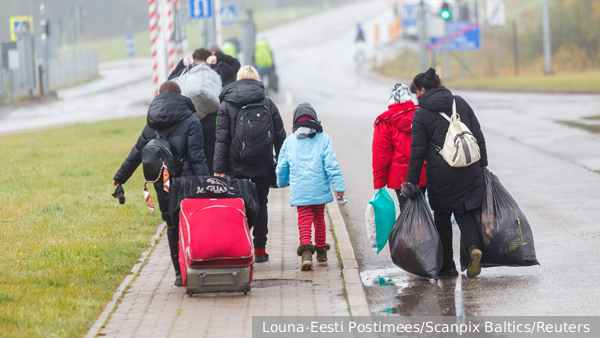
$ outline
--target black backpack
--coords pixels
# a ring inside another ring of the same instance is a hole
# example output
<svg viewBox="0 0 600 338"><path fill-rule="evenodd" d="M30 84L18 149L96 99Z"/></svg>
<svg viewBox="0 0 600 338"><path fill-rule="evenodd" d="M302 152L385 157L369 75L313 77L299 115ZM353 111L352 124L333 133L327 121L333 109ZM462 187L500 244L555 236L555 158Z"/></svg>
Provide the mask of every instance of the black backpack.
<svg viewBox="0 0 600 338"><path fill-rule="evenodd" d="M230 149L230 153L235 161L253 164L264 163L265 160L272 160L273 155L274 135L274 130L271 112L270 112L266 99L261 102L246 105L241 108L237 116Z"/></svg>
<svg viewBox="0 0 600 338"><path fill-rule="evenodd" d="M144 176L147 182L156 182L161 177L163 166L166 166L170 177L177 177L181 175L183 164L185 161L185 157L179 160L174 156L171 150L170 145L167 139L187 118L186 119L169 128L164 134L154 129L155 137L147 143L142 150L142 160Z"/></svg>

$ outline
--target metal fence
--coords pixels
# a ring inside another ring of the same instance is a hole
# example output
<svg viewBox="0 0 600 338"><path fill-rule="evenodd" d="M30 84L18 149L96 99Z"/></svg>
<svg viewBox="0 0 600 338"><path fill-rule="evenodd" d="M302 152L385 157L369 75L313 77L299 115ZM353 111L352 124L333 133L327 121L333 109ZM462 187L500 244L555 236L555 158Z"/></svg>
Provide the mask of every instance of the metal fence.
<svg viewBox="0 0 600 338"><path fill-rule="evenodd" d="M54 91L79 84L94 78L98 75L98 62L97 51L93 50L86 50L63 54L49 60L49 77L50 89ZM8 102L12 102L30 94L22 84L21 76L18 69L7 69L0 73L0 81L4 81L4 89L3 98ZM39 93L39 68L36 64L35 89L32 94L36 97Z"/></svg>
<svg viewBox="0 0 600 338"><path fill-rule="evenodd" d="M61 55L60 57L49 60L49 64L50 88L53 90L70 86L83 82L97 76L98 72L98 58L96 50L85 50Z"/></svg>

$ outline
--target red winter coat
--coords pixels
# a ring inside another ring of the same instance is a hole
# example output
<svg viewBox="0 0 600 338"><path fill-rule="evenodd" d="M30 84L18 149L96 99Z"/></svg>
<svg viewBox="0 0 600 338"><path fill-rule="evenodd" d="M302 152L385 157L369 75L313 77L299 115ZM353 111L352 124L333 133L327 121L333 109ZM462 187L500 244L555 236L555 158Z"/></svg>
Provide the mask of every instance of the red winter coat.
<svg viewBox="0 0 600 338"><path fill-rule="evenodd" d="M374 126L374 132L372 150L372 161L374 184L374 189L380 189L386 186L391 189L401 189L402 183L406 182L411 148L411 126L414 113L418 107L411 101L403 103L396 103L389 106L389 110L377 117ZM422 169L419 186L425 186L425 168Z"/></svg>

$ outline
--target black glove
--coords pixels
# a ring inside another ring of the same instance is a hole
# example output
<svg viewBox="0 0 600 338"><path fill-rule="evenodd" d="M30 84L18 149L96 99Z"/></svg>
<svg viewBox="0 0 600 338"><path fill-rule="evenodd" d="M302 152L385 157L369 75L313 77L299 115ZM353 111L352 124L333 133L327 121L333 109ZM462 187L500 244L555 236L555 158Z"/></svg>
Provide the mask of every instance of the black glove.
<svg viewBox="0 0 600 338"><path fill-rule="evenodd" d="M411 183L404 183L402 186L401 193L403 196L409 199L413 199L418 197L420 192L420 189L415 185Z"/></svg>
<svg viewBox="0 0 600 338"><path fill-rule="evenodd" d="M115 191L112 195L114 198L118 198L120 204L125 204L126 200L125 196L124 195L124 190L122 186L123 185L118 185Z"/></svg>

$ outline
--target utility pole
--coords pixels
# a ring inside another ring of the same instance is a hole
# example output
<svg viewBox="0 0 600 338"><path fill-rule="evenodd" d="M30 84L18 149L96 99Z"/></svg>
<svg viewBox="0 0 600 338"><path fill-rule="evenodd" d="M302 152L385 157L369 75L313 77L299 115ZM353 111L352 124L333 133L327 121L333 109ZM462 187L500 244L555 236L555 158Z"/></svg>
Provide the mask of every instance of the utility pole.
<svg viewBox="0 0 600 338"><path fill-rule="evenodd" d="M247 9L247 18L242 24L242 46L244 54L243 55L243 61L242 65L254 65L254 56L256 36L256 30L253 17L253 13L251 9Z"/></svg>
<svg viewBox="0 0 600 338"><path fill-rule="evenodd" d="M548 0L542 0L543 8L543 35L544 51L545 67L544 74L553 74L552 56L551 37L550 24L550 20L549 5Z"/></svg>
<svg viewBox="0 0 600 338"><path fill-rule="evenodd" d="M222 27L221 12L221 0L214 0L214 16L215 32L215 36L216 40L215 41L219 47L220 48L222 47L223 41Z"/></svg>
<svg viewBox="0 0 600 338"><path fill-rule="evenodd" d="M501 72L500 51L500 37L499 26L495 26L497 27L494 27L495 39L496 51L495 55L496 67L496 76L499 77L501 76Z"/></svg>
<svg viewBox="0 0 600 338"><path fill-rule="evenodd" d="M1 38L0 40L0 105L4 105L4 76L3 57L3 52L1 44ZM2 25L0 25L0 38L2 35Z"/></svg>
<svg viewBox="0 0 600 338"><path fill-rule="evenodd" d="M81 7L79 3L78 2L75 6L75 15L76 35L76 40L77 48L79 51L81 36Z"/></svg>
<svg viewBox="0 0 600 338"><path fill-rule="evenodd" d="M519 67L518 48L518 44L517 25L516 20L513 20L513 42L514 62L514 66L515 76L519 76Z"/></svg>
<svg viewBox="0 0 600 338"><path fill-rule="evenodd" d="M427 33L426 10L426 6L423 0L421 0L419 6L419 49L420 67L422 72L425 72L429 67L429 63L427 51L427 41L428 37Z"/></svg>
<svg viewBox="0 0 600 338"><path fill-rule="evenodd" d="M49 37L50 31L49 22L46 18L45 5L45 0L40 0L40 37L42 45L42 72L40 81L41 95L47 95L50 93L49 86Z"/></svg>

